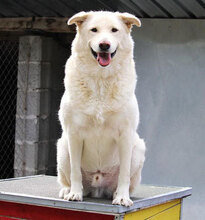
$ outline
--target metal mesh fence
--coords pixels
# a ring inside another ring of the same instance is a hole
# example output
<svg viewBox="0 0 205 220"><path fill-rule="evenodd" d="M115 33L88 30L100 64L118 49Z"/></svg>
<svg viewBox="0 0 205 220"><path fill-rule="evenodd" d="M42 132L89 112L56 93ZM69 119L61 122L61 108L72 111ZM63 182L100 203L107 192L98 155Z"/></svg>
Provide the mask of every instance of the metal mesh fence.
<svg viewBox="0 0 205 220"><path fill-rule="evenodd" d="M68 56L68 49L53 38L43 36L20 36L18 40L14 35L6 39L0 35L0 179L46 173L55 174L56 170L56 143L61 131L57 117L57 113L63 89L64 65Z"/></svg>
<svg viewBox="0 0 205 220"><path fill-rule="evenodd" d="M17 89L17 83L18 61L18 41L10 40L0 40L0 178L6 178L13 177L14 173L14 162L15 140L15 131L16 111Z"/></svg>

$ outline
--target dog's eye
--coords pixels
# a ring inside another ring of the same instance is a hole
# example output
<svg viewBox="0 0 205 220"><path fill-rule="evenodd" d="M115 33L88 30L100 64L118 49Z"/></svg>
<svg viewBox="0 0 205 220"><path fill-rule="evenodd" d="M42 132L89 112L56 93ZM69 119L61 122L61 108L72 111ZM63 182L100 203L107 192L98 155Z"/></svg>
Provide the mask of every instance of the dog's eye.
<svg viewBox="0 0 205 220"><path fill-rule="evenodd" d="M92 28L91 31L93 32L97 32L97 28Z"/></svg>
<svg viewBox="0 0 205 220"><path fill-rule="evenodd" d="M116 28L112 28L112 32L117 32L119 30Z"/></svg>

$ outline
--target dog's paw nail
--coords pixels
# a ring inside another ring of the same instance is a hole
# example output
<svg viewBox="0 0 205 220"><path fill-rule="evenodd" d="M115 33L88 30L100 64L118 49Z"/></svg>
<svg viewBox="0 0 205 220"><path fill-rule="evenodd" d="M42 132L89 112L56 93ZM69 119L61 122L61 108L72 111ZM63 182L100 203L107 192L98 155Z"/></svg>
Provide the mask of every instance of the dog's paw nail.
<svg viewBox="0 0 205 220"><path fill-rule="evenodd" d="M82 201L82 193L78 193L70 192L65 198L66 200L71 201Z"/></svg>
<svg viewBox="0 0 205 220"><path fill-rule="evenodd" d="M113 205L122 205L128 207L133 205L133 201L127 197L120 196L116 196L116 197L112 202Z"/></svg>
<svg viewBox="0 0 205 220"><path fill-rule="evenodd" d="M70 190L70 187L65 187L61 189L59 193L59 197L63 199L65 199L65 197L69 194Z"/></svg>

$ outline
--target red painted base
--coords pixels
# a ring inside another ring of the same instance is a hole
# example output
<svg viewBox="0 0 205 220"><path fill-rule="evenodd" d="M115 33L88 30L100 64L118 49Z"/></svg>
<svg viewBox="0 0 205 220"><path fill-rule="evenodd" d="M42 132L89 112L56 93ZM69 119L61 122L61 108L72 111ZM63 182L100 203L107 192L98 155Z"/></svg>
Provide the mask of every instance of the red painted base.
<svg viewBox="0 0 205 220"><path fill-rule="evenodd" d="M84 212L78 211L74 211L48 207L37 206L24 204L0 201L0 219L15 219L19 218L24 219L47 220L51 219L54 220L81 220L79 219L88 220L114 220L114 216L108 215L99 214Z"/></svg>

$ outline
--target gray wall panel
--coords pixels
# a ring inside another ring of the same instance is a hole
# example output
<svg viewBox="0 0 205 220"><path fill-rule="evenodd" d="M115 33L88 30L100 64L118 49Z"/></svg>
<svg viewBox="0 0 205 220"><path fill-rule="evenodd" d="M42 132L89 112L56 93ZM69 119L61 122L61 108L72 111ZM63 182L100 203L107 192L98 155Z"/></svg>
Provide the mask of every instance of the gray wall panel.
<svg viewBox="0 0 205 220"><path fill-rule="evenodd" d="M138 85L136 90L140 108L141 118L141 122L139 128L139 133L144 137L147 144L147 149L145 166L143 172L143 183L167 185L193 186L193 196L185 200L184 207L184 220L202 219L205 214L205 189L204 185L205 181L205 80L205 22L202 20L148 20L144 19L142 22L142 28L133 28L133 34L135 42L135 54L136 66L138 74Z"/></svg>

